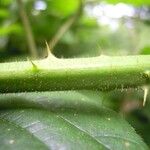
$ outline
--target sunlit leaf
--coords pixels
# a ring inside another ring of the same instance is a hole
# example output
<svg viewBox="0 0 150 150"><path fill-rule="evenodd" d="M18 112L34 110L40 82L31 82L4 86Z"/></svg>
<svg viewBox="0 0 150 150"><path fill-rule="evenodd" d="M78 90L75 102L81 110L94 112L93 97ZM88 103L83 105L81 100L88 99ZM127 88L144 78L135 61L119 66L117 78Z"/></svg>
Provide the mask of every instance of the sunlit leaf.
<svg viewBox="0 0 150 150"><path fill-rule="evenodd" d="M120 2L131 4L138 6L145 5L150 5L150 1L148 0L105 0L105 1L116 4Z"/></svg>
<svg viewBox="0 0 150 150"><path fill-rule="evenodd" d="M78 9L79 5L79 0L64 0L66 1L62 0L50 0L52 1L47 1L48 3L48 8L53 14L63 16L61 17L71 15L73 13Z"/></svg>

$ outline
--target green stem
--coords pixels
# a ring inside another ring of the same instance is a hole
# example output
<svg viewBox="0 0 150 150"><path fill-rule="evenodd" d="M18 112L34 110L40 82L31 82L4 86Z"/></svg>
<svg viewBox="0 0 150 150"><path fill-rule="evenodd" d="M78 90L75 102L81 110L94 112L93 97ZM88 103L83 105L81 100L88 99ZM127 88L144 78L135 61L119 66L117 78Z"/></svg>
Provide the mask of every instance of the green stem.
<svg viewBox="0 0 150 150"><path fill-rule="evenodd" d="M24 26L25 32L26 37L29 49L31 54L33 58L37 58L38 56L38 55L37 51L34 37L32 31L30 23L24 7L24 5L22 1L23 0L17 0L18 5L19 7L19 11L22 22Z"/></svg>
<svg viewBox="0 0 150 150"><path fill-rule="evenodd" d="M45 91L66 90L87 89L109 90L117 88L136 88L140 86L149 85L150 83L150 55L145 56L139 55L141 56L118 56L112 57L106 56L102 56L90 58L61 59L58 59L54 57L49 57L45 59L41 60L33 61L16 62L6 63L0 63L0 93L7 92L14 92L37 91Z"/></svg>
<svg viewBox="0 0 150 150"><path fill-rule="evenodd" d="M49 46L51 50L51 52L62 37L69 29L74 23L76 23L80 16L82 12L83 6L82 0L79 0L79 7L76 13L72 16L63 24L62 25L58 30L57 32L51 40L50 39Z"/></svg>

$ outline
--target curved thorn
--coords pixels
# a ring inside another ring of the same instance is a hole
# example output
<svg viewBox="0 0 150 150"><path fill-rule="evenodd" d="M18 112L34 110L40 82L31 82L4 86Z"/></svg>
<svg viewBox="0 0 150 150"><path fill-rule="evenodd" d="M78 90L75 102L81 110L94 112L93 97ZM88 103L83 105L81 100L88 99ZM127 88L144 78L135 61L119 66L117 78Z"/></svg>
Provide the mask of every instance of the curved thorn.
<svg viewBox="0 0 150 150"><path fill-rule="evenodd" d="M144 96L143 101L143 105L144 107L146 102L149 89L149 87L148 86L144 86L142 89L144 90Z"/></svg>
<svg viewBox="0 0 150 150"><path fill-rule="evenodd" d="M47 54L48 54L47 58L56 58L52 53L48 44L47 41L45 41L47 50Z"/></svg>
<svg viewBox="0 0 150 150"><path fill-rule="evenodd" d="M27 57L27 60L31 63L33 68L36 69L37 69L37 65L35 64L34 63L32 60Z"/></svg>

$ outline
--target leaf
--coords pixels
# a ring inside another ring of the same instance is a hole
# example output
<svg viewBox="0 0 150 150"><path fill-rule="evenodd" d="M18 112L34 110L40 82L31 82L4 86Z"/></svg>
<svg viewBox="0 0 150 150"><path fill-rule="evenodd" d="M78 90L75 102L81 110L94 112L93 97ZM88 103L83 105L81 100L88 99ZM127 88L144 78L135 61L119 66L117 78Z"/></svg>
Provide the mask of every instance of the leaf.
<svg viewBox="0 0 150 150"><path fill-rule="evenodd" d="M34 149L39 148L43 149L45 148L46 150L46 146L39 140L32 135L32 134L25 130L21 127L14 124L1 118L0 121L0 138L1 144L0 148L3 149L12 149L21 148L22 150L27 149Z"/></svg>
<svg viewBox="0 0 150 150"><path fill-rule="evenodd" d="M141 50L140 54L147 55L149 55L150 53L150 46L147 46L142 49Z"/></svg>
<svg viewBox="0 0 150 150"><path fill-rule="evenodd" d="M65 0L65 2L62 0L50 0L52 1L47 1L48 5L48 10L54 14L60 16L65 16L65 17L73 13L76 13L74 12L78 9L79 5L79 0Z"/></svg>
<svg viewBox="0 0 150 150"><path fill-rule="evenodd" d="M37 147L40 149L49 149L56 150L60 149L71 150L84 149L95 150L99 149L102 150L122 150L127 149L134 150L138 149L143 150L148 150L148 148L141 139L135 132L131 126L121 117L111 110L102 107L102 99L97 96L97 92L89 92L87 97L87 91L81 92L69 91L67 92L55 92L33 93L7 94L0 95L0 105L1 109L0 114L0 122L3 122L0 125L0 136L1 138L0 143L3 147L0 149L37 149Z"/></svg>
<svg viewBox="0 0 150 150"><path fill-rule="evenodd" d="M107 2L116 4L120 2L121 4L121 2L129 4L132 4L136 6L147 5L149 6L150 5L150 1L148 0L133 0L135 1L131 0L106 0Z"/></svg>
<svg viewBox="0 0 150 150"><path fill-rule="evenodd" d="M19 34L22 32L22 26L21 28L20 24L15 23L17 24L13 24L6 26L2 26L0 29L0 36L4 36L8 35L12 33Z"/></svg>
<svg viewBox="0 0 150 150"><path fill-rule="evenodd" d="M7 10L3 8L1 8L0 11L0 19L5 18L6 18L10 15L9 14L8 10Z"/></svg>

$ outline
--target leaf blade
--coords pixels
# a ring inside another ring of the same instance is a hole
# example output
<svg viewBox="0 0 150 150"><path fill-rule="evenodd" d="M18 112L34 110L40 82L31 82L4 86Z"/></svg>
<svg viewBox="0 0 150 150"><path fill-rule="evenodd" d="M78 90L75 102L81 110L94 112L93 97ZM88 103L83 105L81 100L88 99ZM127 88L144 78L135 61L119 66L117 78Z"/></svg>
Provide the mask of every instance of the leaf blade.
<svg viewBox="0 0 150 150"><path fill-rule="evenodd" d="M58 92L51 93L48 92L44 93L36 93L26 94L21 94L18 100L22 98L22 102L24 102L24 106L18 105L19 108L12 109L8 110L1 110L0 115L0 119L3 119L19 126L27 131L47 146L48 148L53 150L61 148L67 149L103 149L101 150L110 149L118 149L122 150L127 149L139 149L147 150L148 148L144 143L141 138L137 135L130 125L121 117L111 110L104 108L100 102L101 100L93 100L90 98L86 97L86 93L70 92L70 94L61 92L59 92L60 95L58 96ZM31 105L39 104L34 108L23 109L26 103L26 107L32 103L28 102L35 102ZM15 97L15 95L12 99L11 93L7 98L9 97L12 101L7 101L7 104L11 103ZM3 102L6 100L4 95ZM0 103L0 107L3 104L5 103ZM2 102L2 96L0 102ZM1 143L2 146L5 143ZM98 97L95 98L98 99Z"/></svg>

